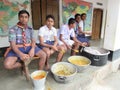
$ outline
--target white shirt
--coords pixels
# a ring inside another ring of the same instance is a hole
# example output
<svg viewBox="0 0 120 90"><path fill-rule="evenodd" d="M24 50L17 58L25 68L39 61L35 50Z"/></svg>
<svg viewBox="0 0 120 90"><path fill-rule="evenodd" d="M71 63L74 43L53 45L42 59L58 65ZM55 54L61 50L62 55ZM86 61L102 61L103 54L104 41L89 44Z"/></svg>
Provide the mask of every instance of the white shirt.
<svg viewBox="0 0 120 90"><path fill-rule="evenodd" d="M75 37L75 35L74 28L69 29L69 26L67 25L63 25L58 32L58 36L59 38L61 33L62 34L62 38L65 40L70 40L70 35L71 37Z"/></svg>
<svg viewBox="0 0 120 90"><path fill-rule="evenodd" d="M38 32L38 38L37 43L40 43L39 38L39 36L43 37L44 41L44 42L49 41L54 41L54 36L58 37L57 36L57 32L55 28L53 26L50 31L49 28L45 25L41 27Z"/></svg>
<svg viewBox="0 0 120 90"><path fill-rule="evenodd" d="M79 23L79 27L81 27L82 32L84 28L83 21L82 19Z"/></svg>

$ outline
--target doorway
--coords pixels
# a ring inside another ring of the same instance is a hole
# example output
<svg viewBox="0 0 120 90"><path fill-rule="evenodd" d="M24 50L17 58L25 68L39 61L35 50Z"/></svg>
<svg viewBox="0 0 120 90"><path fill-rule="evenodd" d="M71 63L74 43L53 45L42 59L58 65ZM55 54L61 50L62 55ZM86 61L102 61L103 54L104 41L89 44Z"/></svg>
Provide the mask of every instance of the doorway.
<svg viewBox="0 0 120 90"><path fill-rule="evenodd" d="M32 19L33 27L34 29L38 29L42 26L45 25L46 16L49 14L53 15L55 18L55 26L54 24L55 28L58 28L59 26L59 0L33 0L31 1L31 5Z"/></svg>
<svg viewBox="0 0 120 90"><path fill-rule="evenodd" d="M101 32L102 22L103 10L101 9L94 9L93 14L92 28L92 39L96 40L100 39Z"/></svg>

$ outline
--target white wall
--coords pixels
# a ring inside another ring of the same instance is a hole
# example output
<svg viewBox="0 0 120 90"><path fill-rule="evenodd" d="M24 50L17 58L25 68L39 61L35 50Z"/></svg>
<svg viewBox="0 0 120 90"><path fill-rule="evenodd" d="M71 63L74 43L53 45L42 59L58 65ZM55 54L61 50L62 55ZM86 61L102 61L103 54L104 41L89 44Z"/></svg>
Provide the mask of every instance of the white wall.
<svg viewBox="0 0 120 90"><path fill-rule="evenodd" d="M109 0L108 3L107 19L106 26L105 35L104 44L104 48L114 51L118 49L120 49L120 24L119 26L120 22L120 1L118 0Z"/></svg>
<svg viewBox="0 0 120 90"><path fill-rule="evenodd" d="M4 47L8 47L9 46L8 37L0 37L0 48Z"/></svg>

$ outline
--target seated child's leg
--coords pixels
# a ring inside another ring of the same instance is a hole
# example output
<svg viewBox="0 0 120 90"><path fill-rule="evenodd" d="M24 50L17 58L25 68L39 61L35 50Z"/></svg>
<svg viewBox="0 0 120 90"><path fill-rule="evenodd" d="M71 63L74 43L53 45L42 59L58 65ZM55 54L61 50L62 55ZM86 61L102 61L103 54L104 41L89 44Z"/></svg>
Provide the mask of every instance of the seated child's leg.
<svg viewBox="0 0 120 90"><path fill-rule="evenodd" d="M14 56L15 57L12 56L10 57L6 57L5 61L4 62L4 67L7 69L13 69L18 68L22 66L22 64L18 62L17 61L18 58Z"/></svg>
<svg viewBox="0 0 120 90"><path fill-rule="evenodd" d="M49 59L51 54L51 50L48 48L44 47L43 50L46 54L47 58L46 57L45 68L47 70L51 69L50 68L48 61Z"/></svg>
<svg viewBox="0 0 120 90"><path fill-rule="evenodd" d="M60 46L57 46L59 52L57 57L56 62L58 62L62 61L63 56L66 51L66 47L62 45L58 45Z"/></svg>
<svg viewBox="0 0 120 90"><path fill-rule="evenodd" d="M73 49L75 49L71 52L71 55L76 55L76 52L74 50L78 50L79 46L79 43L74 43L74 44L72 48Z"/></svg>
<svg viewBox="0 0 120 90"><path fill-rule="evenodd" d="M42 70L44 68L46 60L46 53L42 50L37 47L35 49L35 55L39 57L40 57L39 64L39 70Z"/></svg>

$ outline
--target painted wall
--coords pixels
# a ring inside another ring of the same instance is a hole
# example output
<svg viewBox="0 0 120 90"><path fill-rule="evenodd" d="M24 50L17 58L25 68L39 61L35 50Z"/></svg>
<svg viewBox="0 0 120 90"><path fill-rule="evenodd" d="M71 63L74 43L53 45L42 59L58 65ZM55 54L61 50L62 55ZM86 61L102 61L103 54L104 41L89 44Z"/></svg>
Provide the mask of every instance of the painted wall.
<svg viewBox="0 0 120 90"><path fill-rule="evenodd" d="M74 18L75 14L80 13L80 14L85 13L87 14L87 17L85 21L85 28L84 26L85 30L86 31L87 31L91 32L92 30L92 16L93 4L88 2L76 0L63 0L62 11L63 15L62 13L62 20L64 24L68 23L68 21L70 18Z"/></svg>
<svg viewBox="0 0 120 90"><path fill-rule="evenodd" d="M30 13L31 11L31 10L30 6L31 8L30 4L31 6L30 2L31 4L30 0L4 0L0 1L0 7L1 5L0 12L1 16L0 17L1 22L0 23L0 49L1 47L5 47L9 46L8 37L5 35L8 35L8 29L10 28L18 22L18 16L17 18L18 11L22 9L27 9ZM31 18L30 16L29 24L31 25Z"/></svg>
<svg viewBox="0 0 120 90"><path fill-rule="evenodd" d="M89 2L93 4L93 9L96 8L102 9L103 11L102 25L101 32L101 37L103 40L104 36L105 29L106 17L106 13L107 9L106 11L107 5L107 0L82 0L88 2ZM61 6L62 0L59 0L60 4L60 11L59 9L60 13L60 26L61 26L63 21L62 20L62 4ZM102 5L98 5L97 3L102 3ZM92 21L91 20L91 22L92 22Z"/></svg>
<svg viewBox="0 0 120 90"><path fill-rule="evenodd" d="M103 19L102 30L101 34L102 32L101 37L102 39L104 36L104 31L105 27L104 29L105 25L105 20L106 12L107 0L82 0L85 1L93 3L93 8L99 8L103 9ZM0 37L0 48L9 46L8 37ZM60 23L60 27L62 24L62 0L59 0L60 6L59 4L60 18L60 22L59 20ZM103 4L102 6L95 4L98 2L99 2ZM20 0L8 0L12 2L18 1L22 1ZM36 33L37 35L37 30L35 30L35 36L37 36ZM30 7L32 6L29 6L28 11L30 11L31 13ZM31 18L30 21L31 23Z"/></svg>

